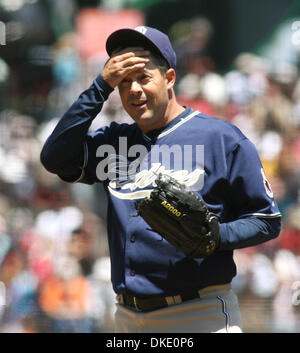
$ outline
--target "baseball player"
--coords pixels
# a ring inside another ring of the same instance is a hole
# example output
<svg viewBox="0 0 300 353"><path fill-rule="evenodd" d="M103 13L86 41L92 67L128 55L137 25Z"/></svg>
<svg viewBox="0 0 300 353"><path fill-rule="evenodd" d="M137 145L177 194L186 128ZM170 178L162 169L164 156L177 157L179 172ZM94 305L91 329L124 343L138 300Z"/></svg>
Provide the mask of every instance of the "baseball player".
<svg viewBox="0 0 300 353"><path fill-rule="evenodd" d="M174 89L176 78L176 56L168 37L163 33L151 27L142 26L135 29L121 29L111 34L105 44L110 59L88 89L83 92L63 116L46 142L41 153L41 161L47 170L58 175L64 181L91 184L102 181L107 192L109 202L107 218L113 289L117 293L116 332L189 332L242 332L242 323L238 302L230 284L236 273L236 266L233 259L233 250L256 245L277 237L280 231L281 217L255 147L237 128L229 123L180 105L177 101ZM133 120L133 124L118 124L114 122L93 132L88 131L94 118L99 114L109 95L117 87L124 108Z"/></svg>

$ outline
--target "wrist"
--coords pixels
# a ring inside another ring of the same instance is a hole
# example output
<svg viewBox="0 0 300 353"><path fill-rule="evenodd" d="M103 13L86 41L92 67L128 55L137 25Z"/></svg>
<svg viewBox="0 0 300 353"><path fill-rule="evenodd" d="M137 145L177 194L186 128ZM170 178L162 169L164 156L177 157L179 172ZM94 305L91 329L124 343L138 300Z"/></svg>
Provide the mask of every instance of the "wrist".
<svg viewBox="0 0 300 353"><path fill-rule="evenodd" d="M98 89L98 90L102 92L103 96L107 99L109 95L114 89L115 88L111 87L109 83L105 80L101 74L99 74L94 81L94 83Z"/></svg>

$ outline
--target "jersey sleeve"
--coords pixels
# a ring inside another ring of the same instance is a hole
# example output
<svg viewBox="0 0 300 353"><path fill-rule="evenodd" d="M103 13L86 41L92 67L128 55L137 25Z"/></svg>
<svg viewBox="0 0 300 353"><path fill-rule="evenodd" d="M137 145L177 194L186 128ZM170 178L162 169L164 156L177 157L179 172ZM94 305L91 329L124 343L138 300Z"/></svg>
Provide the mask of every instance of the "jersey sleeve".
<svg viewBox="0 0 300 353"><path fill-rule="evenodd" d="M228 165L229 169L228 173L229 187L229 196L228 201L230 205L231 214L228 218L235 219L249 217L268 218L281 216L273 194L271 186L267 179L257 151L252 142L245 138L239 142L229 156L229 161Z"/></svg>
<svg viewBox="0 0 300 353"><path fill-rule="evenodd" d="M103 160L108 160L104 164L108 167L108 161L110 155L111 157L115 150L115 140L118 135L117 129L112 127L114 124L102 127L94 132L87 133L85 140L85 160L83 164L82 173L82 177L78 181L82 183L88 184L92 184L96 182L100 182L106 179L107 175L103 176L104 170L101 172L100 167Z"/></svg>
<svg viewBox="0 0 300 353"><path fill-rule="evenodd" d="M89 88L83 92L62 117L51 134L47 139L42 149L40 157L42 165L50 172L58 175L63 180L69 182L77 182L81 181L91 184L95 180L89 175L85 176L85 172L88 162L88 152L90 141L94 139L88 135L88 131L93 120L101 110L104 103L113 89L105 82L101 75L98 76ZM101 131L99 134L98 143L101 143ZM103 140L105 134L103 129Z"/></svg>

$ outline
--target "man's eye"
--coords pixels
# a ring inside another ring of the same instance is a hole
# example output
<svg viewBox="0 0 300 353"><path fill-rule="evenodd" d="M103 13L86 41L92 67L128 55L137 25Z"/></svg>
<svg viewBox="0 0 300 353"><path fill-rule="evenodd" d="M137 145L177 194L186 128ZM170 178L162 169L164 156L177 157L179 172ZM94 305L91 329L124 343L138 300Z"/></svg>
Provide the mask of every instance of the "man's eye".
<svg viewBox="0 0 300 353"><path fill-rule="evenodd" d="M142 81L145 81L149 79L149 76L147 75L143 75L141 78Z"/></svg>

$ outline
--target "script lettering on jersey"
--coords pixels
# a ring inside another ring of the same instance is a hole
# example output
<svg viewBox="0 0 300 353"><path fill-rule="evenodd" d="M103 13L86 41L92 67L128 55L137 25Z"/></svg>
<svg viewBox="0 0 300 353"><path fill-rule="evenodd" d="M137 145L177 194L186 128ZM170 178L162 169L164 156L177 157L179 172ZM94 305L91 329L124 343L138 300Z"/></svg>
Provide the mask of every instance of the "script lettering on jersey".
<svg viewBox="0 0 300 353"><path fill-rule="evenodd" d="M149 171L145 169L137 173L136 174L133 180L129 180L125 183L121 184L116 180L109 182L108 191L114 196L121 199L138 199L148 197L153 189L156 185L155 181L159 173L167 174L171 176L177 180L183 183L189 187L194 190L199 190L203 187L204 179L204 170L197 168L191 172L184 170L167 170L164 166L159 163L154 163Z"/></svg>
<svg viewBox="0 0 300 353"><path fill-rule="evenodd" d="M99 181L109 181L109 190L116 196L124 198L144 197L145 192L137 189L146 189L153 183L159 173L170 174L176 179L192 187L193 190L201 190L204 180L204 145L168 145L164 144L158 145L154 145L147 149L144 145L136 144L128 147L127 137L120 137L118 143L117 149L111 145L102 145L97 148L96 155L100 160L96 168L96 174Z"/></svg>

